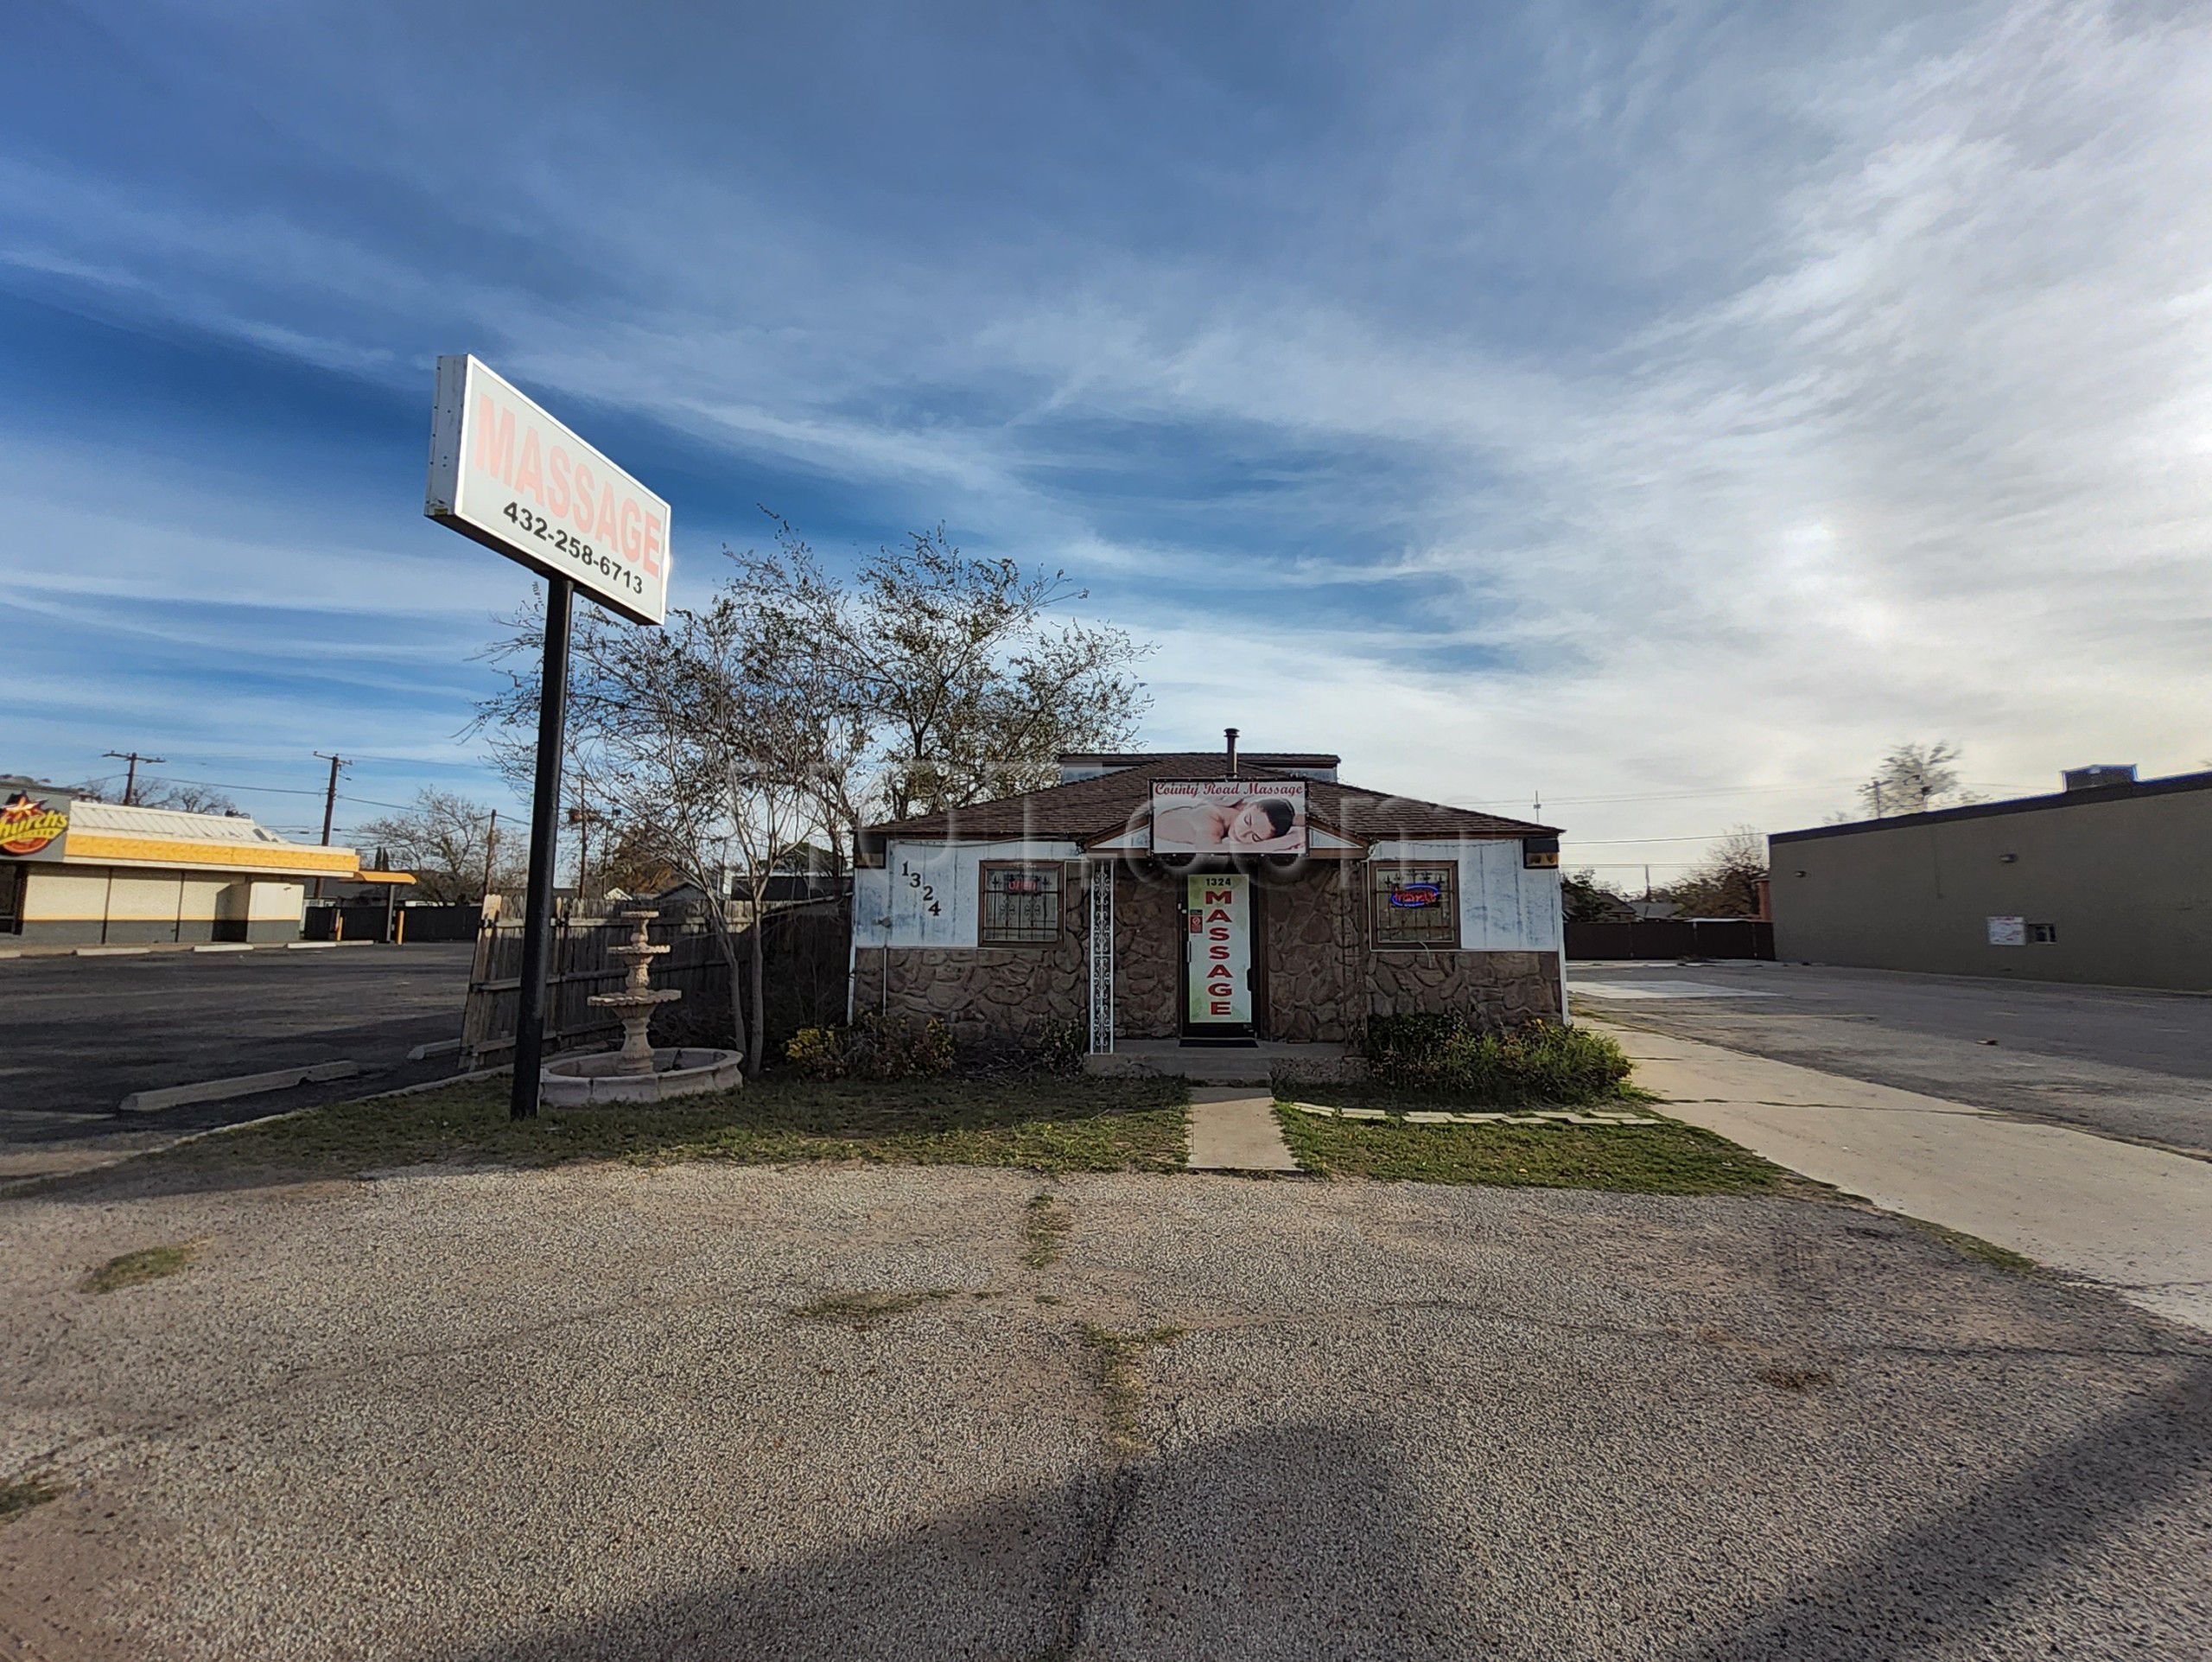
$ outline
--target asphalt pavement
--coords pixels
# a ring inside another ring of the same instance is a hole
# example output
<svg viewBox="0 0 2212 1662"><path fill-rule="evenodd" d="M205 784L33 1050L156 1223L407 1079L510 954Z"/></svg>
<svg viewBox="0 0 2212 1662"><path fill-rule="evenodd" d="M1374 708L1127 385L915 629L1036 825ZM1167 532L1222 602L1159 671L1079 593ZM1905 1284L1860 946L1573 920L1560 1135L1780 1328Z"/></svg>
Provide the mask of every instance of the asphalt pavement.
<svg viewBox="0 0 2212 1662"><path fill-rule="evenodd" d="M1930 1096L2212 1157L2212 997L1758 962L1574 963L1567 966L1571 1003L1627 1024Z"/></svg>
<svg viewBox="0 0 2212 1662"><path fill-rule="evenodd" d="M194 1130L450 1073L452 1057L409 1064L410 1048L460 1035L473 945L463 943L217 953L163 952L116 957L29 956L0 961L0 1178L82 1162L101 1150L125 1151ZM340 1060L359 1062L360 1078L146 1115L118 1116L118 1105L133 1092Z"/></svg>
<svg viewBox="0 0 2212 1662"><path fill-rule="evenodd" d="M1 1477L32 1472L58 1493L0 1527L0 1647L52 1662L622 1659L1498 1659L2184 1658L2212 1649L2212 1345L2104 1294L1978 1261L1897 1218L1813 1197L1700 1199L1178 1175L1067 1178L951 1169L690 1167L400 1173L371 1181L160 1191L143 1172L0 1200ZM186 1240L200 1255L181 1274L103 1296L78 1283L111 1254ZM1032 1201L1046 1194L1068 1223L1057 1258L1036 1264Z"/></svg>

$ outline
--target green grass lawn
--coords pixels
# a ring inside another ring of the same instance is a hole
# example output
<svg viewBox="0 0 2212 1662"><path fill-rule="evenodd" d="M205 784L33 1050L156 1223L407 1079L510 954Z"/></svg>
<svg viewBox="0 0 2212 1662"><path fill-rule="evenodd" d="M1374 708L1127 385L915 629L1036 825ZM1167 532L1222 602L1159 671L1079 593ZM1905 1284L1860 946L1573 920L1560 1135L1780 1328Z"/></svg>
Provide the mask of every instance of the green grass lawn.
<svg viewBox="0 0 2212 1662"><path fill-rule="evenodd" d="M480 1081L434 1092L340 1104L184 1144L150 1159L223 1168L264 1167L341 1174L435 1162L543 1165L578 1159L619 1159L646 1164L711 1159L751 1163L831 1161L998 1166L1053 1172L1180 1169L1187 1149L1186 1091L1179 1080L1035 1077L981 1080L944 1077L884 1083L771 1079L732 1091L664 1104L543 1110L535 1121L511 1122L505 1080Z"/></svg>
<svg viewBox="0 0 2212 1662"><path fill-rule="evenodd" d="M1279 1104L1277 1114L1294 1156L1310 1174L1332 1177L1605 1189L1650 1194L1701 1194L1753 1193L1772 1189L1789 1175L1716 1134L1669 1118L1652 1125L1590 1126L1561 1124L1453 1125L1414 1124L1397 1117L1409 1110L1495 1111L1497 1105L1364 1087L1300 1087L1296 1100L1382 1110L1394 1117L1376 1121L1323 1118ZM1650 1113L1644 1095L1625 1091L1583 1105Z"/></svg>

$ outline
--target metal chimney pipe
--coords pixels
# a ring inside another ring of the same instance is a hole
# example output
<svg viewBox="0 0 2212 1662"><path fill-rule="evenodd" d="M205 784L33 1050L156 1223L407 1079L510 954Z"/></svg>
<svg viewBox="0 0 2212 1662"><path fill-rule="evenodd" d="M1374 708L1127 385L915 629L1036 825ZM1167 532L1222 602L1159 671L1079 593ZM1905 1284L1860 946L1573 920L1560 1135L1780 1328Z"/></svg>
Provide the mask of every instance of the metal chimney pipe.
<svg viewBox="0 0 2212 1662"><path fill-rule="evenodd" d="M1238 778L1238 743L1239 729L1234 726L1224 729L1226 745L1227 772L1230 778L1234 779Z"/></svg>

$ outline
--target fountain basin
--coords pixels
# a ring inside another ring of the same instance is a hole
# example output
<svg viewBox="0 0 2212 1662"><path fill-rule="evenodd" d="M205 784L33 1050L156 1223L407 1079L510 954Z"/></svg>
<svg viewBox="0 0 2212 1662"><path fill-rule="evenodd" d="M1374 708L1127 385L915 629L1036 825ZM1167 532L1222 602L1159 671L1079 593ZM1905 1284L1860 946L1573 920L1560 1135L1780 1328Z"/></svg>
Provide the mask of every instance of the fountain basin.
<svg viewBox="0 0 2212 1662"><path fill-rule="evenodd" d="M626 1059L620 1051L597 1052L557 1058L543 1066L539 1096L547 1106L573 1106L588 1104L650 1102L737 1087L742 1083L741 1054L736 1051L702 1048L659 1048L652 1051L652 1073L624 1072Z"/></svg>

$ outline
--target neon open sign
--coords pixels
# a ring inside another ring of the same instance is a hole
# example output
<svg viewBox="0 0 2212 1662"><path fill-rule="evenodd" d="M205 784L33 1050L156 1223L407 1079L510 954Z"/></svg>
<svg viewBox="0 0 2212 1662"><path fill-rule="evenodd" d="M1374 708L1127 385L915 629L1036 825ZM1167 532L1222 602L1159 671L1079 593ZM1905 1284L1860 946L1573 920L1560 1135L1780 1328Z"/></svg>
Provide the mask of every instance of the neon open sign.
<svg viewBox="0 0 2212 1662"><path fill-rule="evenodd" d="M1389 902L1392 907L1405 909L1425 907L1440 904L1442 896L1440 884L1428 882L1416 882L1393 886L1389 892Z"/></svg>

